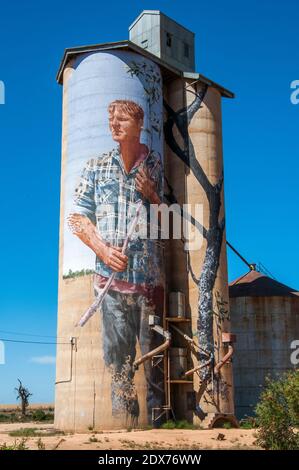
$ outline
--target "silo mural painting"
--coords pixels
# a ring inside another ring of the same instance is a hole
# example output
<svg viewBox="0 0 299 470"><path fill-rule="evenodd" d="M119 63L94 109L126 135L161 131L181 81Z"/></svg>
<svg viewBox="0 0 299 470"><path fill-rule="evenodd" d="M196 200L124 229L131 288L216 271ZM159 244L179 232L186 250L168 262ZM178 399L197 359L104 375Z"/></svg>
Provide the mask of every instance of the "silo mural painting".
<svg viewBox="0 0 299 470"><path fill-rule="evenodd" d="M102 356L97 359L103 361L111 379L111 412L113 417L124 416L136 421L140 414L137 390L134 383L136 364L136 348L138 343L142 356L161 344L161 337L149 328L149 315L163 316L164 295L163 247L160 240L150 238L150 206L161 202L163 195L162 86L159 68L152 62L134 53L118 51L94 53L81 56L72 66L75 71L69 80L68 91L67 159L65 179L63 279L72 279L89 274L93 275L95 296L93 301L76 320L76 328L84 328L94 314L101 316L102 328ZM163 405L164 401L163 370L152 368L151 361L145 361L144 366L146 380L148 416L150 421L153 408Z"/></svg>
<svg viewBox="0 0 299 470"><path fill-rule="evenodd" d="M158 426L168 419L184 419L209 428L224 419L235 425L231 360L235 338L230 332L228 295L223 175L221 97L233 97L232 93L195 72L192 57L180 61L178 51L164 44L165 34L161 13L145 11L132 25L137 40L75 48L65 51L57 79L63 85L63 112L58 321L58 336L71 338L70 342L57 345L57 364L55 426L64 430L109 429L153 425ZM185 37L186 29L168 19L177 37ZM141 33L150 23L152 36L147 45ZM194 47L194 37L190 34L190 45ZM161 22L154 27L153 19ZM192 73L182 71L192 69Z"/></svg>

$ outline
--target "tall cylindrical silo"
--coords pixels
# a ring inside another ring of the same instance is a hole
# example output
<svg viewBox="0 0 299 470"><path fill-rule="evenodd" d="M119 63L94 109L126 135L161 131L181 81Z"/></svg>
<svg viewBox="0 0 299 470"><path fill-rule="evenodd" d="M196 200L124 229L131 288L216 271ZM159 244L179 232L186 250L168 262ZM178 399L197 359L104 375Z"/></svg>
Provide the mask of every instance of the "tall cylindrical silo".
<svg viewBox="0 0 299 470"><path fill-rule="evenodd" d="M162 82L159 68L154 62L133 52L119 50L90 52L77 55L63 70L63 114L59 277L58 334L55 413L55 426L60 429L77 431L151 424L153 412L164 404L164 378L160 368L154 368L152 360L141 360L138 368L135 361L166 342L165 337L149 326L149 318L154 315L162 322L164 301L163 247L158 240L148 238L146 233L149 223L149 205L160 201L163 193L163 177ZM107 282L111 283L106 293Z"/></svg>
<svg viewBox="0 0 299 470"><path fill-rule="evenodd" d="M187 224L187 229L182 240L171 240L167 256L167 279L170 290L184 292L186 299L186 320L178 319L174 328L179 347L185 342L178 330L186 334L192 339L195 346L192 351L188 374L179 381L172 381L173 387L174 406L180 416L189 418L198 423L204 422L207 426L222 416L234 421L232 374L230 356L233 351L233 337L230 333L225 235L225 216L223 194L222 128L221 115L221 95L217 87L209 86L199 79L176 79L167 87L167 98L165 137L167 144L165 171L168 183L169 198L184 208L184 218Z"/></svg>

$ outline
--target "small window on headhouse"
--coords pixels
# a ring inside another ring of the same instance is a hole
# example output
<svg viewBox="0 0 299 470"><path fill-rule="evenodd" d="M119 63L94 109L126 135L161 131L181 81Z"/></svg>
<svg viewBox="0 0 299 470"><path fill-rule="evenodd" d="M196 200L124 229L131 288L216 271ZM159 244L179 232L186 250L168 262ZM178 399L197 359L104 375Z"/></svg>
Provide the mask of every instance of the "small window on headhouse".
<svg viewBox="0 0 299 470"><path fill-rule="evenodd" d="M189 58L189 45L186 43L184 43L184 56L187 58Z"/></svg>
<svg viewBox="0 0 299 470"><path fill-rule="evenodd" d="M173 46L172 45L172 35L170 33L166 33L166 45L169 47Z"/></svg>

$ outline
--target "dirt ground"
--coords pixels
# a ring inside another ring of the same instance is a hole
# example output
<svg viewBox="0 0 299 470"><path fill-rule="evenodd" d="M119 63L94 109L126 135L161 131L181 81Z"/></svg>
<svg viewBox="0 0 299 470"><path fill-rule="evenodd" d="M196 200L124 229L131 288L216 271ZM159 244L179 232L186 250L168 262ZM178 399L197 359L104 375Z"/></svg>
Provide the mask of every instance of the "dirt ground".
<svg viewBox="0 0 299 470"><path fill-rule="evenodd" d="M255 437L255 429L233 429L193 430L181 430L177 429L169 430L160 429L148 430L134 430L130 432L127 431L91 432L84 434L60 434L48 436L47 434L55 432L53 424L21 423L2 423L0 426L0 445L11 445L16 441L20 441L23 437L13 437L8 434L12 431L24 428L37 428L43 435L40 437L26 437L26 446L30 449L38 449L38 444L48 450L109 450L122 449L149 450L158 449L162 450L177 449L191 450L220 449L248 450L259 448L254 445Z"/></svg>

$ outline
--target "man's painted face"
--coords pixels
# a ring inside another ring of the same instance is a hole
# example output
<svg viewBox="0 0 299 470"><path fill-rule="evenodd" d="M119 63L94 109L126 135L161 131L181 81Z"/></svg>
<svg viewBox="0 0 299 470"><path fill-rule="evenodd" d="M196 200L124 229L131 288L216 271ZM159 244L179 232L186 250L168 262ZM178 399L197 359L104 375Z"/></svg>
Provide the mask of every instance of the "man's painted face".
<svg viewBox="0 0 299 470"><path fill-rule="evenodd" d="M112 139L120 143L126 141L138 139L139 140L142 123L140 120L136 120L132 117L116 106L112 113L109 113L109 126L112 133Z"/></svg>

